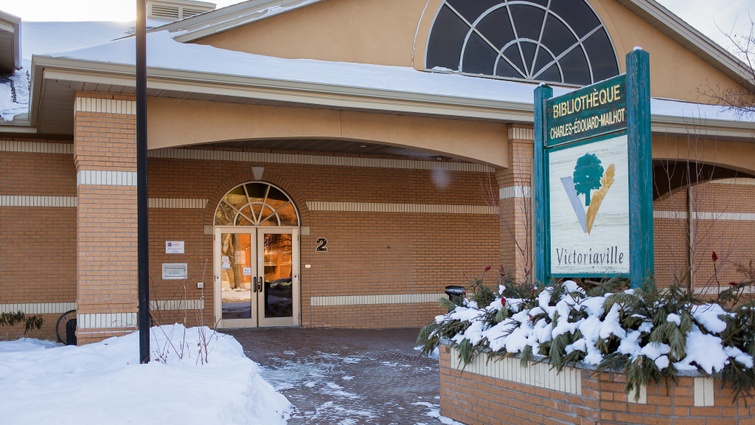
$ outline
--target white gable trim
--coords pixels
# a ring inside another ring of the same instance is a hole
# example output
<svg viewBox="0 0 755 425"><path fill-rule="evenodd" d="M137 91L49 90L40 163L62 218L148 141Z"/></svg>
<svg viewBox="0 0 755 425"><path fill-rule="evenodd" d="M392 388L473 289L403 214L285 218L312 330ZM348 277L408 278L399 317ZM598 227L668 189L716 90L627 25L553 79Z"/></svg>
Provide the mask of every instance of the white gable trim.
<svg viewBox="0 0 755 425"><path fill-rule="evenodd" d="M189 42L220 33L238 27L266 19L323 1L324 0L254 0L226 7L178 22L160 27L159 29L173 32L180 31L181 33L175 39L181 42Z"/></svg>

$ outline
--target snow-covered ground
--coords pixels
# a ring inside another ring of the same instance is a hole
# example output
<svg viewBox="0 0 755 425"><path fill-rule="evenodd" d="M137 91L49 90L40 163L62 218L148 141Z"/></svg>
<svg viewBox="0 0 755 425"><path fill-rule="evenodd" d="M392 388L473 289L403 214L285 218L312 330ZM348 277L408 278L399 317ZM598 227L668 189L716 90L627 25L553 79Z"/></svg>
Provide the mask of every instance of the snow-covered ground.
<svg viewBox="0 0 755 425"><path fill-rule="evenodd" d="M351 383L361 380L354 374L376 372L380 364L410 380L429 372L425 360L366 358L363 354L350 355L348 348L330 353L316 352L307 354L284 351L273 357L271 364L263 368L246 356L241 345L233 336L216 332L206 327L189 329L177 324L152 328L151 337L152 363L139 365L139 334L135 333L79 347L32 339L0 342L0 424L26 425L37 424L75 425L166 424L201 425L270 425L292 423L321 423L325 420L337 420L331 423L350 424L388 420L391 410L413 409L421 412L415 425L426 424L463 425L441 415L437 397L411 397L404 408L400 403L374 404L364 392L374 391L374 385L356 389ZM392 378L373 377L368 381L390 393ZM297 388L302 390L291 394L294 400L306 405L296 409L283 394ZM308 392L315 394L309 401L301 401L302 395ZM398 390L397 399L409 395Z"/></svg>
<svg viewBox="0 0 755 425"><path fill-rule="evenodd" d="M259 376L257 364L246 357L240 344L232 337L204 328L185 328L180 325L153 327L151 342L153 361L145 365L139 365L138 333L108 339L102 342L79 347L63 346L46 341L27 339L0 343L0 424L70 424L82 425L155 424L216 425L285 424L291 408L287 399ZM199 352L205 346L207 350L206 357Z"/></svg>

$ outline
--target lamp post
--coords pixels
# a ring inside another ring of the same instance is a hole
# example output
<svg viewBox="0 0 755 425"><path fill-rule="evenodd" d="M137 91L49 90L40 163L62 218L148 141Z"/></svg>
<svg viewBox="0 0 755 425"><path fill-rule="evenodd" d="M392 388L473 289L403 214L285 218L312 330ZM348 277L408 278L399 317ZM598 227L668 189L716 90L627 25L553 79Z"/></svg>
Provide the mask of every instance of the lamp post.
<svg viewBox="0 0 755 425"><path fill-rule="evenodd" d="M148 363L150 359L150 345L149 278L148 201L147 176L147 116L146 112L147 102L146 88L147 84L146 63L146 0L136 0L137 4L136 35L136 126L137 190L137 214L138 222L137 237L138 259L138 314L140 363Z"/></svg>

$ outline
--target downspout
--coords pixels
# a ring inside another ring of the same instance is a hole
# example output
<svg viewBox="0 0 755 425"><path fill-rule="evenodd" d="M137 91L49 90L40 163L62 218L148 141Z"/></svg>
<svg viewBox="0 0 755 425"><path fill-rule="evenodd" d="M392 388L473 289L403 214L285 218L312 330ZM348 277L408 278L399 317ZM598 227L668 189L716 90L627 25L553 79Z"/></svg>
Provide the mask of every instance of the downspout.
<svg viewBox="0 0 755 425"><path fill-rule="evenodd" d="M693 204L693 198L692 187L690 184L687 189L688 219L688 264L689 292L693 291L695 286L694 265L695 243L694 245L695 238L693 216L694 211Z"/></svg>

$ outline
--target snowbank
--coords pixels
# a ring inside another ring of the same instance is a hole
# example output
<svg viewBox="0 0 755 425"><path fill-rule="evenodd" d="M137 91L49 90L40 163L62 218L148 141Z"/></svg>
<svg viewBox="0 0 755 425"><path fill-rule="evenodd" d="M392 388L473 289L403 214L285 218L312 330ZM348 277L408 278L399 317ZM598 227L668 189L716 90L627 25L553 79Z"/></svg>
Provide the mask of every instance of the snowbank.
<svg viewBox="0 0 755 425"><path fill-rule="evenodd" d="M180 325L153 327L151 342L153 361L145 366L138 363L138 333L127 335L80 347L54 345L48 342L28 339L0 343L0 415L5 424L74 424L78 425L159 424L245 425L250 424L285 424L291 404L258 375L258 366L244 355L242 347L233 337L215 332L205 327L187 329ZM204 363L199 351L202 341L207 341L208 354Z"/></svg>

